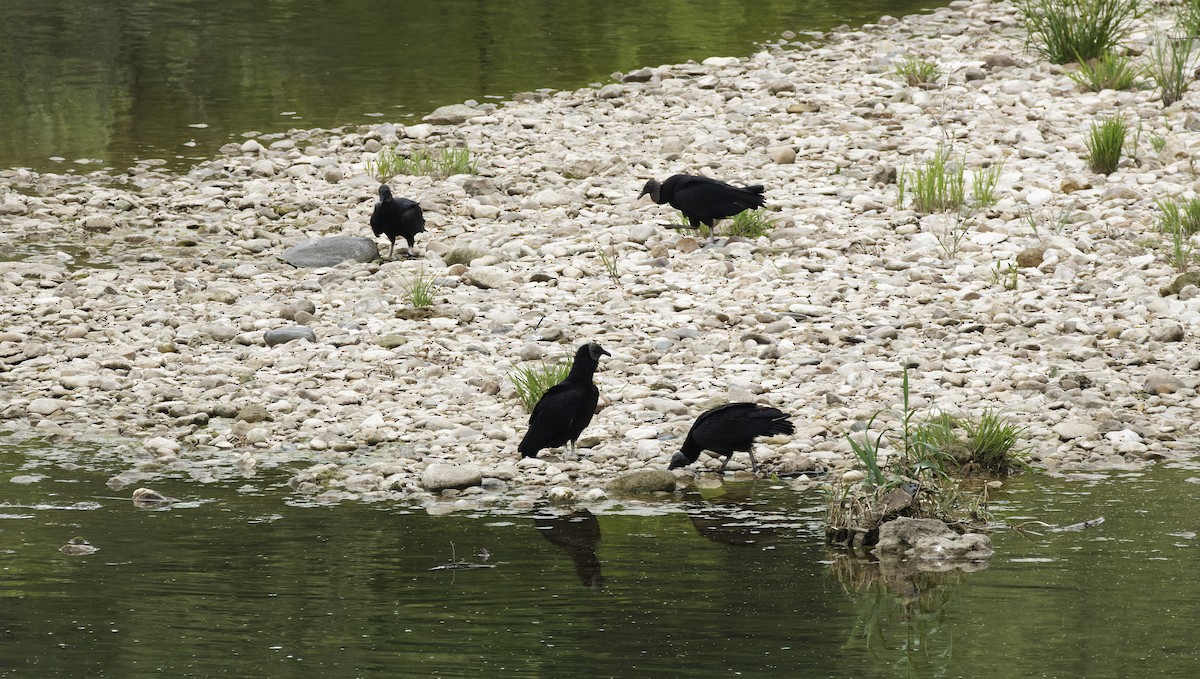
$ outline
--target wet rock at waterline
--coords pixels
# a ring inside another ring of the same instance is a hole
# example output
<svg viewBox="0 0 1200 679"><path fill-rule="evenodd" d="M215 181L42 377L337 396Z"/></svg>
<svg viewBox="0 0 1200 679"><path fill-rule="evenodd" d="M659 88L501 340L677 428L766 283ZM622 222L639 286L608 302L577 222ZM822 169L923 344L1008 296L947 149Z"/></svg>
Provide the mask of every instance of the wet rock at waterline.
<svg viewBox="0 0 1200 679"><path fill-rule="evenodd" d="M86 556L98 552L99 549L83 538L71 538L59 551L70 556Z"/></svg>
<svg viewBox="0 0 1200 679"><path fill-rule="evenodd" d="M637 495L648 494L660 492L674 492L677 482L675 475L671 472L664 470L639 470L620 475L609 483L607 487L608 492L614 494Z"/></svg>
<svg viewBox="0 0 1200 679"><path fill-rule="evenodd" d="M142 487L135 490L131 496L135 506L141 508L152 508L165 506L179 501L178 499L168 496L149 488Z"/></svg>
<svg viewBox="0 0 1200 679"><path fill-rule="evenodd" d="M281 259L298 268L311 268L335 266L344 262L368 262L379 259L378 245L372 239L348 236L335 236L331 237L310 239L288 249L281 255Z"/></svg>
<svg viewBox="0 0 1200 679"><path fill-rule="evenodd" d="M964 560L975 561L989 559L993 554L990 538L985 535L973 533L958 534L940 520L900 517L879 526L879 539L874 549L878 555L895 555L903 557L913 557L931 561L942 560Z"/></svg>

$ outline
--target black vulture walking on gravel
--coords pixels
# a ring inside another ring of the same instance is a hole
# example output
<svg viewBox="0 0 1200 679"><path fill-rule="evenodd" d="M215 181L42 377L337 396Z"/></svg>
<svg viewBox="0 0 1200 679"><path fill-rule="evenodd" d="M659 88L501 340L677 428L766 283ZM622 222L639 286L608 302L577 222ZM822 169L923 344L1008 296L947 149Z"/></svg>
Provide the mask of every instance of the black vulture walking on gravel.
<svg viewBox="0 0 1200 679"><path fill-rule="evenodd" d="M733 216L747 210L765 206L764 187L760 185L737 187L715 179L700 176L677 174L660 183L653 179L647 181L638 197L648 194L656 204L669 204L683 213L694 230L702 224L708 227L711 238L715 238L714 224L717 220Z"/></svg>
<svg viewBox="0 0 1200 679"><path fill-rule="evenodd" d="M386 235L390 242L389 261L393 257L396 238L403 237L407 242L409 256L413 256L413 250L416 234L424 232L425 222L422 209L418 203L404 198L394 198L389 186L384 184L379 187L379 200L375 203L370 222L374 236Z"/></svg>
<svg viewBox="0 0 1200 679"><path fill-rule="evenodd" d="M721 405L707 411L699 416L691 428L679 452L672 457L668 468L673 469L695 463L704 449L727 456L719 469L722 473L735 451L749 452L754 472L759 471L752 450L755 437L779 434L792 434L796 430L787 415L776 408L743 402L736 402Z"/></svg>
<svg viewBox="0 0 1200 679"><path fill-rule="evenodd" d="M593 382L593 375L597 368L599 357L612 355L596 343L586 343L577 350L571 370L564 380L546 391L535 406L529 420L529 428L518 449L523 457L536 457L541 449L567 445L570 452L574 453L576 440L592 419L599 399L599 391Z"/></svg>

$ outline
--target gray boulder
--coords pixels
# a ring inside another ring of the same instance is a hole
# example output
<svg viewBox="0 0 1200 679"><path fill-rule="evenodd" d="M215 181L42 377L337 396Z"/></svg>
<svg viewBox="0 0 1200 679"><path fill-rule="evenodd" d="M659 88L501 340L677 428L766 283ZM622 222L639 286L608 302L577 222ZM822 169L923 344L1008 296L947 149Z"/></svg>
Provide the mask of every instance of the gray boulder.
<svg viewBox="0 0 1200 679"><path fill-rule="evenodd" d="M294 340L305 340L316 343L316 337L314 331L308 327L300 326L283 328L271 329L264 332L264 342L269 347L275 346L281 344L285 344Z"/></svg>
<svg viewBox="0 0 1200 679"><path fill-rule="evenodd" d="M422 119L429 123L437 125L456 125L464 122L471 118L483 115L482 112L464 104L455 104L439 107Z"/></svg>
<svg viewBox="0 0 1200 679"><path fill-rule="evenodd" d="M958 534L940 520L901 517L883 524L879 530L879 539L875 549L877 554L913 557L928 560L987 560L994 554L990 540L986 535L972 533Z"/></svg>
<svg viewBox="0 0 1200 679"><path fill-rule="evenodd" d="M309 268L333 266L345 261L368 262L379 258L378 246L374 240L360 237L337 236L307 240L285 251L281 257L286 262L298 268Z"/></svg>
<svg viewBox="0 0 1200 679"><path fill-rule="evenodd" d="M676 477L672 472L664 470L640 470L623 474L609 483L607 488L610 493L631 495L646 494L657 492L673 492L676 487Z"/></svg>
<svg viewBox="0 0 1200 679"><path fill-rule="evenodd" d="M481 469L473 465L457 465L441 463L433 463L428 466L422 475L421 482L423 487L430 492L437 492L448 489L459 489L481 485L482 481Z"/></svg>

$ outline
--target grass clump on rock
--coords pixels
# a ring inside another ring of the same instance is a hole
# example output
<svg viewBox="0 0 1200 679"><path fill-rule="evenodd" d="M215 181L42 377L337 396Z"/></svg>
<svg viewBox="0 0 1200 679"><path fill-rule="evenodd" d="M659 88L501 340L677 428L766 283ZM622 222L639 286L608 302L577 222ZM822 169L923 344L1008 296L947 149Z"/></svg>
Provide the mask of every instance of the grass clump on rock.
<svg viewBox="0 0 1200 679"><path fill-rule="evenodd" d="M862 472L851 472L840 482L827 487L828 504L826 534L828 542L853 547L871 546L877 540L880 526L897 517L932 518L959 525L986 522L987 514L983 493L965 487L955 476L975 473L1008 474L1029 468L1017 443L1025 428L1012 424L990 409L976 421L940 414L921 420L911 405L908 370L903 377L901 411L879 411L870 418L861 432L845 436L862 467ZM872 428L878 419L885 414L898 422L897 432L888 427L873 433Z"/></svg>
<svg viewBox="0 0 1200 679"><path fill-rule="evenodd" d="M525 366L519 367L509 374L509 378L517 392L518 397L527 413L531 413L539 400L546 391L564 380L568 376L574 360L568 359L562 362L550 364L542 362L535 366Z"/></svg>
<svg viewBox="0 0 1200 679"><path fill-rule="evenodd" d="M1093 122L1085 140L1086 150L1085 159L1092 170L1098 173L1108 175L1116 170L1120 161L1128 130L1127 122L1121 116L1110 116L1097 123Z"/></svg>
<svg viewBox="0 0 1200 679"><path fill-rule="evenodd" d="M1028 43L1054 65L1100 58L1114 50L1131 32L1133 22L1144 13L1141 0L1016 0L1016 6L1023 16L1029 32Z"/></svg>

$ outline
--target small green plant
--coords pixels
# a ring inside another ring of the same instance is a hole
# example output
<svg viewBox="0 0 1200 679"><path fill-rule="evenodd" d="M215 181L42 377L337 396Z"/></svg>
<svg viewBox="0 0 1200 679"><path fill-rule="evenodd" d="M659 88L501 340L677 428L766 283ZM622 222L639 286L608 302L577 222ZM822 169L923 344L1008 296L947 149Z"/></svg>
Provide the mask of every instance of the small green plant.
<svg viewBox="0 0 1200 679"><path fill-rule="evenodd" d="M916 87L935 83L942 75L937 63L916 55L909 55L905 60L897 64L893 69L893 73L901 77L909 86Z"/></svg>
<svg viewBox="0 0 1200 679"><path fill-rule="evenodd" d="M730 237L737 236L749 239L756 239L769 233L773 229L777 220L768 210L760 209L742 211L733 217Z"/></svg>
<svg viewBox="0 0 1200 679"><path fill-rule="evenodd" d="M440 291L441 287L432 273L427 273L423 266L403 284L402 289L410 305L415 309L425 309L432 306L436 294Z"/></svg>
<svg viewBox="0 0 1200 679"><path fill-rule="evenodd" d="M1098 92L1105 89L1122 90L1133 88L1140 72L1127 57L1110 52L1094 59L1079 59L1079 69L1067 73L1084 91Z"/></svg>
<svg viewBox="0 0 1200 679"><path fill-rule="evenodd" d="M1157 199L1156 204L1161 213L1158 224L1161 233L1174 233L1181 232L1188 236L1200 233L1200 197L1194 197L1182 202L1173 198Z"/></svg>
<svg viewBox="0 0 1200 679"><path fill-rule="evenodd" d="M975 206L980 208L993 206L998 202L997 189L999 181L1004 166L1003 162L981 169L973 171L972 194Z"/></svg>
<svg viewBox="0 0 1200 679"><path fill-rule="evenodd" d="M956 258L969 230L968 215L963 212L946 216L947 222L945 228L933 232L938 242L938 246L946 260Z"/></svg>
<svg viewBox="0 0 1200 679"><path fill-rule="evenodd" d="M1165 137L1156 134L1150 137L1150 143L1153 150L1157 153L1161 153L1166 147L1167 141Z"/></svg>
<svg viewBox="0 0 1200 679"><path fill-rule="evenodd" d="M597 253L609 277L614 284L620 285L620 275L618 266L617 255L615 251L611 252L607 251L602 248L598 248Z"/></svg>
<svg viewBox="0 0 1200 679"><path fill-rule="evenodd" d="M970 461L993 473L1010 473L1015 471L1028 469L1028 464L1024 459L1026 450L1017 448L1018 439L1026 432L1026 427L1012 424L990 408L983 412L978 421L963 423L970 452Z"/></svg>
<svg viewBox="0 0 1200 679"><path fill-rule="evenodd" d="M469 248L459 247L455 247L442 256L443 261L448 267L457 264L469 265L471 261L483 256L485 254Z"/></svg>
<svg viewBox="0 0 1200 679"><path fill-rule="evenodd" d="M374 158L369 157L365 159L364 164L367 174L378 180L381 184L386 183L394 177L401 174L399 168L402 157L393 148L382 148Z"/></svg>
<svg viewBox="0 0 1200 679"><path fill-rule="evenodd" d="M1076 60L1083 61L1100 58L1113 50L1131 33L1133 22L1145 12L1142 0L1017 0L1015 4L1023 16L1029 33L1028 43L1052 63L1063 64Z"/></svg>
<svg viewBox="0 0 1200 679"><path fill-rule="evenodd" d="M381 182L385 182L392 177L399 175L414 175L444 177L459 174L477 174L477 162L471 158L470 150L464 146L434 150L424 149L414 149L406 156L399 154L395 149L383 148L374 159L369 158L365 161L366 171Z"/></svg>
<svg viewBox="0 0 1200 679"><path fill-rule="evenodd" d="M1187 273L1192 265L1197 259L1196 246L1191 236L1187 235L1182 228L1169 234L1169 249L1167 257L1170 264L1180 273Z"/></svg>
<svg viewBox="0 0 1200 679"><path fill-rule="evenodd" d="M928 213L953 211L962 208L966 203L964 167L962 163L953 160L951 151L945 147L939 147L932 158L923 165L909 172L899 183L901 197L905 194L911 185L913 207L917 212Z"/></svg>
<svg viewBox="0 0 1200 679"><path fill-rule="evenodd" d="M1177 40L1161 35L1154 43L1150 57L1150 64L1147 71L1159 90L1164 107L1170 106L1182 98L1191 79L1191 74L1188 67L1192 59L1194 44L1192 38Z"/></svg>
<svg viewBox="0 0 1200 679"><path fill-rule="evenodd" d="M1155 200L1161 213L1158 224L1159 230L1166 236L1168 249L1167 258L1174 268L1181 273L1186 273L1197 260L1196 244L1192 238L1200 231L1200 196L1182 202L1172 198Z"/></svg>
<svg viewBox="0 0 1200 679"><path fill-rule="evenodd" d="M1127 124L1121 116L1112 116L1104 119L1098 124L1093 121L1088 135L1085 141L1086 147L1085 159L1093 171L1105 175L1110 174L1116 170L1122 155L1122 151L1125 144L1127 132Z"/></svg>
<svg viewBox="0 0 1200 679"><path fill-rule="evenodd" d="M545 391L563 381L569 373L574 361L569 359L562 362L550 364L542 362L535 366L522 366L510 373L509 378L517 392L518 397L527 413L531 413Z"/></svg>
<svg viewBox="0 0 1200 679"><path fill-rule="evenodd" d="M1074 203L1059 207L1046 221L1050 232L1056 235L1063 233L1073 211ZM1031 229L1035 238L1041 239L1041 234L1039 226L1046 210L1043 206L1036 214L1032 206L1026 204L1020 208L1022 221Z"/></svg>
<svg viewBox="0 0 1200 679"><path fill-rule="evenodd" d="M1016 290L1018 286L1018 280L1019 268L1014 261L1003 264L997 261L992 270L992 284L1000 286L1009 291Z"/></svg>

